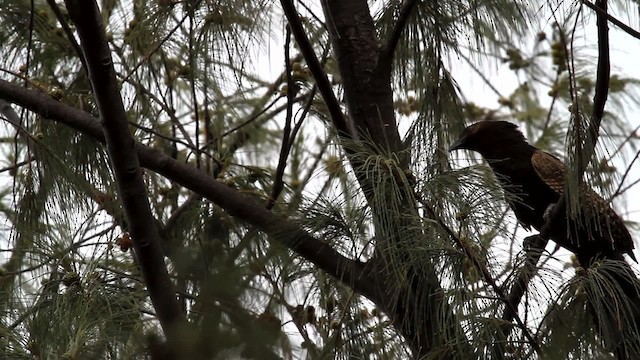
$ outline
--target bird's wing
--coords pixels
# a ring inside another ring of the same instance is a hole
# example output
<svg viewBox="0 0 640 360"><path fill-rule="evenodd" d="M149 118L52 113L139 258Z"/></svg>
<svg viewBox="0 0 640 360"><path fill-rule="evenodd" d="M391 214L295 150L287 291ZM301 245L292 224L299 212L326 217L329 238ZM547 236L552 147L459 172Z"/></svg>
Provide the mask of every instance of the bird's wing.
<svg viewBox="0 0 640 360"><path fill-rule="evenodd" d="M562 161L550 154L536 149L531 158L531 163L536 173L543 182L559 195L563 193L564 187L564 182L566 171L566 167Z"/></svg>
<svg viewBox="0 0 640 360"><path fill-rule="evenodd" d="M613 247L620 251L627 253L635 260L632 250L634 249L633 241L622 219L605 200L586 184L581 184L580 191L580 199L585 202L585 205L590 207L597 212L595 220L599 222L598 231L607 234L606 238L613 243ZM532 166L541 180L554 191L560 195L564 192L564 181L566 173L566 167L562 161L548 153L538 150L532 155L531 161Z"/></svg>

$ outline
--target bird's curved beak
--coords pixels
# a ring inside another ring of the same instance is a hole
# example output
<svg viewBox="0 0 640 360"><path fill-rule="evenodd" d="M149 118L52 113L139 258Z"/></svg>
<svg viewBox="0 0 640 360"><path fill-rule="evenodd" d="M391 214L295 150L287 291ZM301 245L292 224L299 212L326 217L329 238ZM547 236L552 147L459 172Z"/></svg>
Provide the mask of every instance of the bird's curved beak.
<svg viewBox="0 0 640 360"><path fill-rule="evenodd" d="M461 149L464 147L466 139L463 137L461 137L456 141L448 148L448 152L451 152L455 150Z"/></svg>

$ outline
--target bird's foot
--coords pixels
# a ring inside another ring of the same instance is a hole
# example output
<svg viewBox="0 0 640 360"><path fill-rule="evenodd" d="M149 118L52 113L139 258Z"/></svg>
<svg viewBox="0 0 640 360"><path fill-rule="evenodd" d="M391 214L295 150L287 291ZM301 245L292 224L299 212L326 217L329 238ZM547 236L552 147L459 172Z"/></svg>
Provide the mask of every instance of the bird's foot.
<svg viewBox="0 0 640 360"><path fill-rule="evenodd" d="M546 222L548 222L551 217L552 214L555 207L556 203L552 203L548 205L543 214L543 220Z"/></svg>
<svg viewBox="0 0 640 360"><path fill-rule="evenodd" d="M539 252L539 246L544 245L541 238L539 234L535 234L537 235L533 235L526 237L523 241L523 247L525 251L538 250Z"/></svg>
<svg viewBox="0 0 640 360"><path fill-rule="evenodd" d="M525 251L529 251L531 248L532 243L537 235L532 235L534 236L529 236L524 239L523 242L523 247Z"/></svg>

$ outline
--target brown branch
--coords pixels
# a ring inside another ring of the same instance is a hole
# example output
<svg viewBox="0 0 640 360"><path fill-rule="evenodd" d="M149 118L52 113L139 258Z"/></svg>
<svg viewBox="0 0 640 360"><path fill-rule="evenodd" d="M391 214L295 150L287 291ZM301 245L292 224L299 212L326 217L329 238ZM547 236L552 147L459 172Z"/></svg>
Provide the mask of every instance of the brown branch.
<svg viewBox="0 0 640 360"><path fill-rule="evenodd" d="M391 319L397 330L403 335L415 358L433 356L432 352L450 338L463 339L467 336L455 316L441 286L438 271L428 259L419 265L406 263L408 253L395 253L389 249L406 246L407 242L416 240L406 235L406 229L420 226L418 222L419 215L409 182L397 187L398 193L376 182L377 175L370 172L364 165L368 158L377 157L397 160L399 173L409 172L409 159L405 144L401 141L396 122L391 84L391 67L384 69L378 67L381 48L376 28L367 0L323 0L322 5L329 35L342 80L344 95L354 133L359 141L343 145L361 189L372 211L373 221L376 226L376 246L374 259L383 271L387 270L384 263L402 264L407 280L399 283L381 275L379 281L379 292L375 300ZM389 215L388 198L400 199L403 205L397 214ZM463 356L473 356L474 350L463 340L454 345Z"/></svg>
<svg viewBox="0 0 640 360"><path fill-rule="evenodd" d="M404 149L398 132L393 103L393 92L391 86L391 67L385 69L378 67L378 63L381 50L376 28L367 1L361 0L344 1L340 0L327 0L322 3L325 14L329 34L342 80L346 102L354 129L362 139L369 139L361 144L369 147L368 151L374 154L388 154L393 153L397 155Z"/></svg>
<svg viewBox="0 0 640 360"><path fill-rule="evenodd" d="M95 1L77 0L65 0L70 16L76 25L98 109L100 114L107 150L133 242L137 259L151 299L165 334L170 342L177 342L178 330L186 326L186 318L176 299L174 286L169 276L160 247L159 233L152 215L139 161L121 97L101 15Z"/></svg>
<svg viewBox="0 0 640 360"><path fill-rule="evenodd" d="M151 148L138 143L136 147L144 166L204 196L225 210L232 216L236 217L256 227L267 234L273 239L294 251L332 276L345 283L364 295L371 297L375 286L369 276L366 276L363 267L360 263L346 258L335 250L327 243L315 238L298 225L275 214L249 196L244 195L220 182L214 180L207 174L191 166L179 162Z"/></svg>
<svg viewBox="0 0 640 360"><path fill-rule="evenodd" d="M609 42L608 25L605 17L599 12L597 16L598 50L598 56L597 73L595 87L595 93L593 101L592 121L590 131L592 138L588 144L594 147L598 136L598 131L603 117L605 105L608 97L610 77L610 65ZM607 0L596 0L596 5L605 15L607 12ZM593 150L592 148L587 154L590 157Z"/></svg>
<svg viewBox="0 0 640 360"><path fill-rule="evenodd" d="M314 237L298 225L267 210L253 199L215 180L208 174L187 164L181 163L160 151L136 142L135 148L142 166L163 176L205 197L225 210L231 215L252 225L269 235L271 239L289 248L327 273L350 286L363 295L373 298L375 283L370 275L366 274L361 263L347 258L332 248L329 244ZM105 140L98 120L89 114L57 101L41 92L24 88L0 79L0 98L19 105L39 114L44 118L52 120L74 129L103 143Z"/></svg>

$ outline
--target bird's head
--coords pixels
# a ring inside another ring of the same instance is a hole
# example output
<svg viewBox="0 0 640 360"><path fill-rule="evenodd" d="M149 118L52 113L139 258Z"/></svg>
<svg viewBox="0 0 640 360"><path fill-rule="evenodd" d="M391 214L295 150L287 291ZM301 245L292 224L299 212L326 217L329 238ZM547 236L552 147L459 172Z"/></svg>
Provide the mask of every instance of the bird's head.
<svg viewBox="0 0 640 360"><path fill-rule="evenodd" d="M516 125L505 121L480 121L465 128L457 141L452 144L449 148L449 152L460 149L464 149L478 152L485 156L490 155L498 149L510 149L514 146L523 145L528 145L526 140Z"/></svg>

